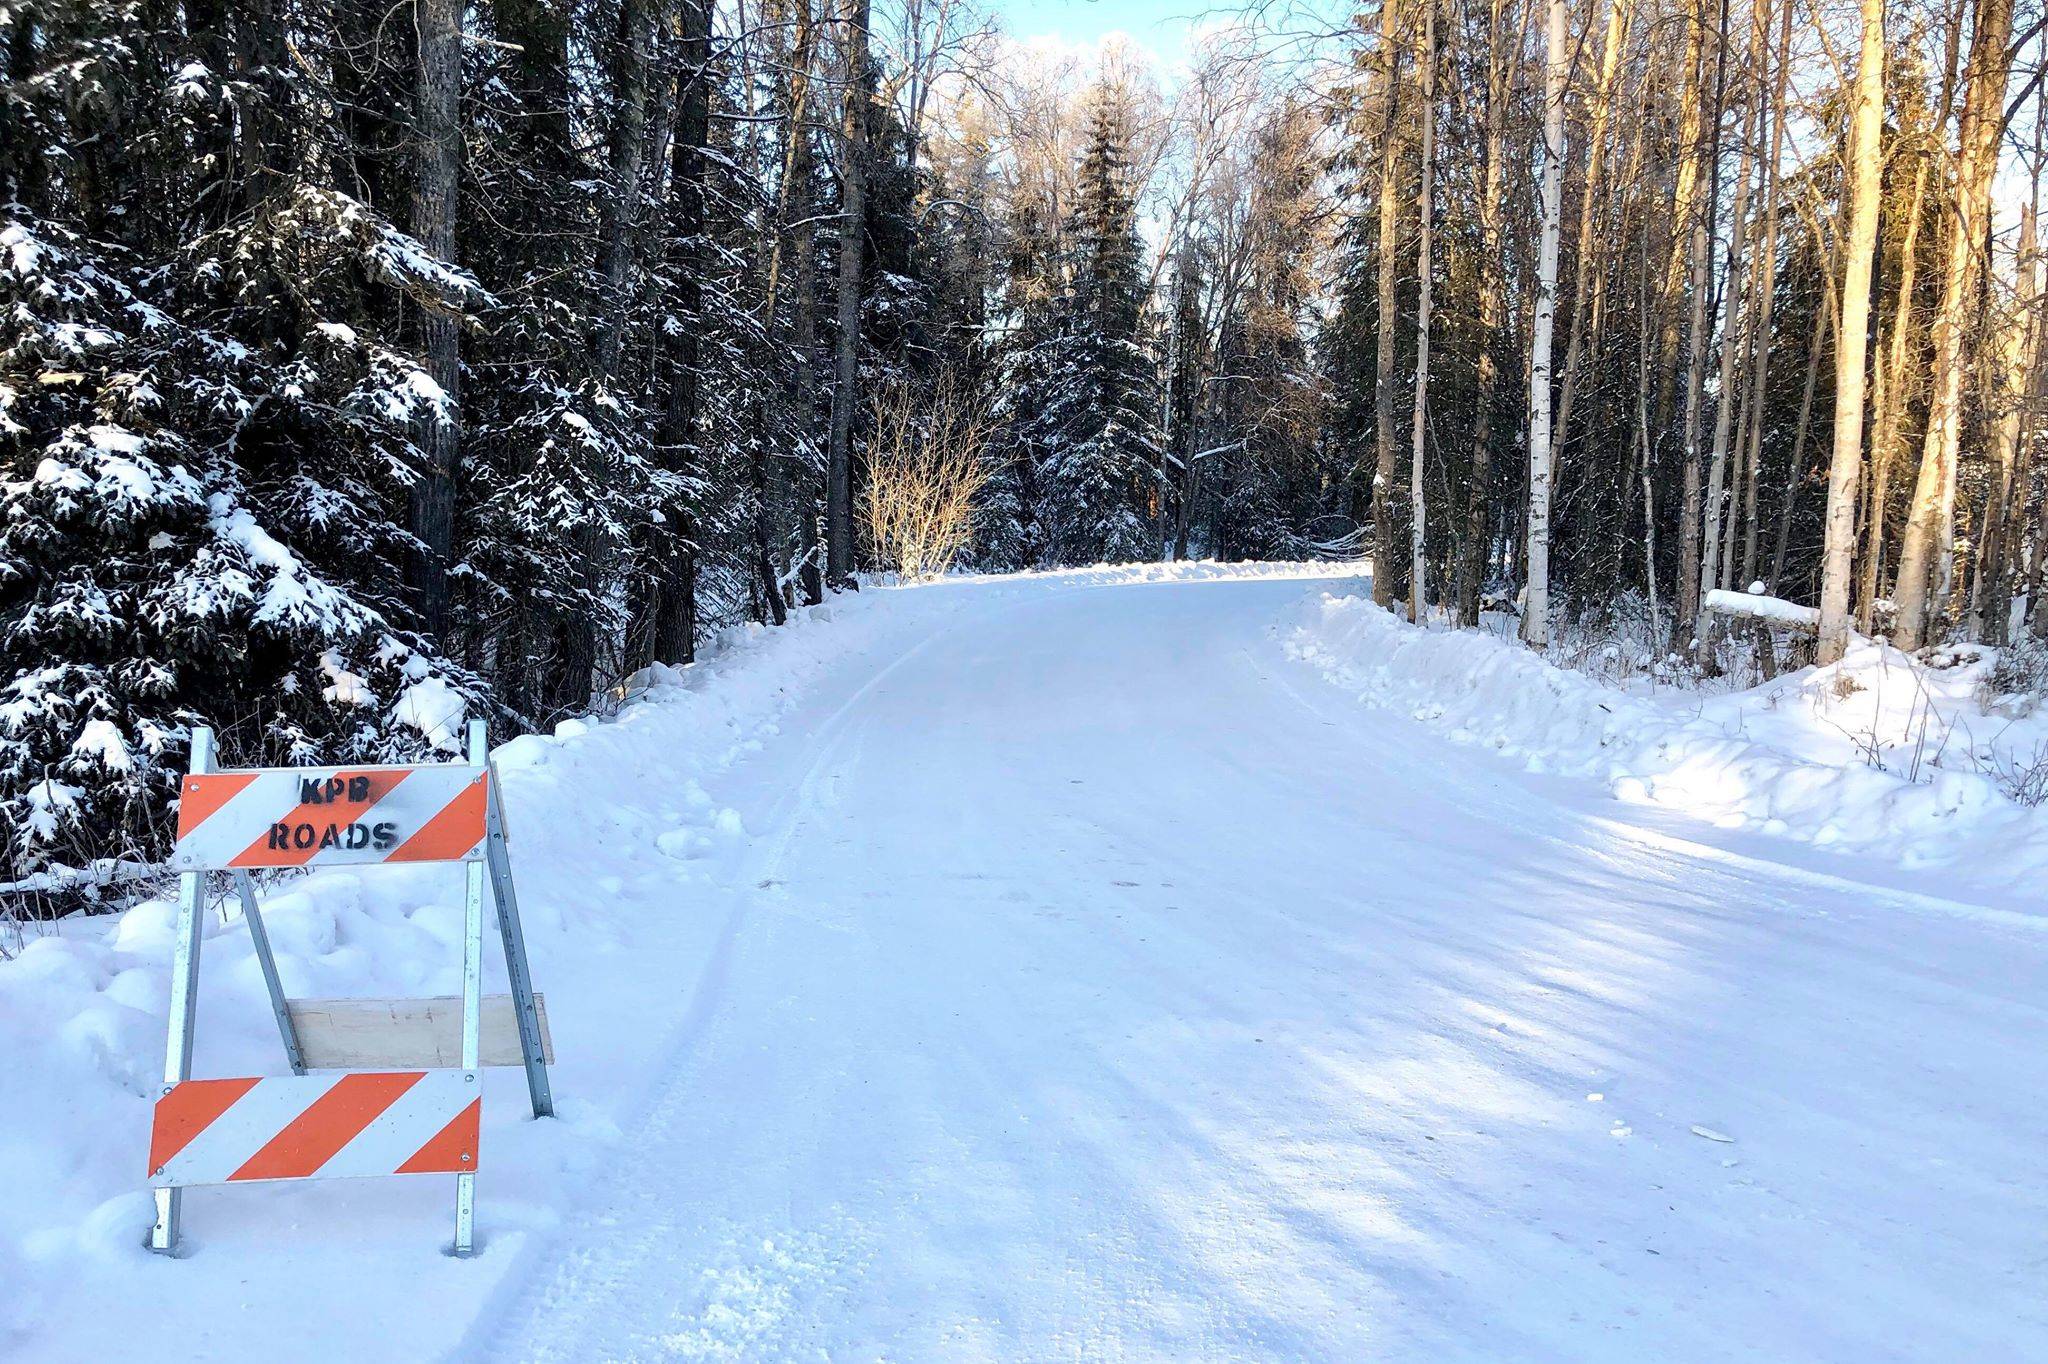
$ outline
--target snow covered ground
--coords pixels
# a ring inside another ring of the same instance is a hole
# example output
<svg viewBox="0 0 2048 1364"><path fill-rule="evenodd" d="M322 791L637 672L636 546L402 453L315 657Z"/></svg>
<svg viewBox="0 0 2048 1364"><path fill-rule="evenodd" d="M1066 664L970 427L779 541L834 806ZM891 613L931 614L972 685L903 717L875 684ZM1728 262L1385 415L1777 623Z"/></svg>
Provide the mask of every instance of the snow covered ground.
<svg viewBox="0 0 2048 1364"><path fill-rule="evenodd" d="M1458 740L1497 749L1535 770L1593 776L1624 801L1659 806L1724 827L1758 829L1847 853L2040 895L2048 874L2048 805L2029 807L2010 798L2029 773L2048 796L2048 711L2026 708L2040 698L1997 697L1989 683L1996 652L1972 646L1941 653L1936 667L1924 666L1880 642L1857 639L1844 661L1826 668L1806 668L1751 688L1708 692L1648 684L1640 672L1621 682L1554 666L1498 633L1412 628L1358 593L1326 592L1285 635L1286 648L1371 706L1400 711Z"/></svg>
<svg viewBox="0 0 2048 1364"><path fill-rule="evenodd" d="M190 1259L147 1256L141 1153L160 1060L169 926L162 906L60 927L0 965L0 1354L10 1359L811 1359L2018 1360L2048 1356L2048 1135L2040 1120L2048 917L2024 871L2036 826L1986 803L1952 825L2008 858L1964 886L1952 864L1897 865L1930 838L1899 776L1884 802L1845 766L1787 778L1801 760L1753 734L1717 751L1679 716L1476 654L1332 600L1362 589L1326 571L1193 568L974 580L859 595L788 631L750 635L610 722L500 750L535 969L554 1023L560 1122L523 1122L518 1072L492 1073L479 1183L480 1258L446 1259L450 1190L431 1178L197 1191L186 1201ZM304 995L454 992L456 872L317 873L267 900L289 987ZM245 932L230 922L207 940L201 1074L282 1070ZM1822 796L1749 810L1755 789L1822 790L1834 779L1900 833L1854 860L1814 845Z"/></svg>

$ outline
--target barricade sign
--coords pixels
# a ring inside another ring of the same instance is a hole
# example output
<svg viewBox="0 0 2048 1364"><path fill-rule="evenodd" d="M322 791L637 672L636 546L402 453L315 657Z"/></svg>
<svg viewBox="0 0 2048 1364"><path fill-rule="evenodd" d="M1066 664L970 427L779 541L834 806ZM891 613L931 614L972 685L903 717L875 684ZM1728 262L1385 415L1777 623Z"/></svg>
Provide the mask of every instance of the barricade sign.
<svg viewBox="0 0 2048 1364"><path fill-rule="evenodd" d="M546 1068L552 1060L543 998L533 991L510 869L504 820L482 723L469 725L468 763L217 772L212 731L194 729L191 770L182 783L174 866L182 872L164 1085L153 1116L148 1170L158 1209L149 1247L172 1254L179 1243L181 1190L194 1185L410 1174L453 1174L457 1180L455 1254L474 1249L474 1178L478 1168L483 1066L522 1064L535 1118L554 1112ZM291 1001L285 996L249 873L252 869L427 862L463 863L467 874L462 996L458 999ZM292 1075L214 1079L191 1078L203 907L208 875L229 872L250 932ZM511 994L482 995L482 902L487 883L497 912ZM315 1076L308 1067L343 1072Z"/></svg>
<svg viewBox="0 0 2048 1364"><path fill-rule="evenodd" d="M177 843L171 865L180 870L235 870L393 862L467 861L483 856L489 771L451 764L441 766L251 771L187 775L182 782Z"/></svg>
<svg viewBox="0 0 2048 1364"><path fill-rule="evenodd" d="M151 1179L163 1187L252 1181L423 1173L458 1174L475 1170L481 1100L475 1073L417 1071L186 1081L174 1087L157 1104L150 1154Z"/></svg>

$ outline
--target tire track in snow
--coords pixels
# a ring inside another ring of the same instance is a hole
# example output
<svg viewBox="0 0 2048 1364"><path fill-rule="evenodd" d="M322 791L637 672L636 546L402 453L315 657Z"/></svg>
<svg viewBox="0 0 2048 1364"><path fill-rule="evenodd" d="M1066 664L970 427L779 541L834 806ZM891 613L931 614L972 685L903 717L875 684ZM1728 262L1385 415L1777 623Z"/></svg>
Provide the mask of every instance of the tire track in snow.
<svg viewBox="0 0 2048 1364"><path fill-rule="evenodd" d="M876 692L944 636L946 621L886 662L809 730L806 763L792 782L780 783L766 818L719 879L733 900L683 1013L672 1026L662 1050L669 1060L649 1091L653 1097L614 1148L621 1167L588 1195L585 1211L533 1246L453 1358L589 1360L594 1339L612 1339L620 1358L744 1359L782 1356L803 1339L811 1299L834 1290L859 1264L860 1231L841 1220L824 1231L800 1227L750 1245L729 1220L719 1230L662 1180L661 1171L686 1168L702 1097L692 1083L700 1047L728 994L733 965L750 923L784 896L779 881L789 855L825 805L836 804L836 785L862 748L867 721L862 710ZM633 1303L632 1287L652 1282L676 1284L679 1304ZM1029 602L1005 603L989 615L1004 616ZM643 1315L635 1321L621 1304L634 1305Z"/></svg>

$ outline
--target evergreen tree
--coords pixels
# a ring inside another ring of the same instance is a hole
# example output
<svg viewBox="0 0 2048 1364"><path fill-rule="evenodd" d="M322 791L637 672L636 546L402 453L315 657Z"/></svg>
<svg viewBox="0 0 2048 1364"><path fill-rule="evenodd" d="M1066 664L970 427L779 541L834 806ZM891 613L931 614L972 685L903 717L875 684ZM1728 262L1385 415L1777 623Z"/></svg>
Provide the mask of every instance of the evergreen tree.
<svg viewBox="0 0 2048 1364"><path fill-rule="evenodd" d="M1155 367L1142 330L1146 294L1121 119L1124 106L1120 90L1105 86L1095 94L1086 149L1079 164L1076 207L1070 222L1071 265L1064 292L1043 314L1030 320L1009 367L1011 436L1035 467L1044 537L1041 553L1049 562L1073 564L1155 557L1160 549L1154 516L1161 445L1158 431Z"/></svg>
<svg viewBox="0 0 2048 1364"><path fill-rule="evenodd" d="M410 432L444 397L393 331L391 299L408 295L461 319L495 306L474 278L434 258L374 207L322 181L337 164L314 95L279 77L282 15L262 7L193 12L183 32L131 22L160 14L61 6L12 31L13 56L57 77L8 90L17 125L50 141L9 155L16 198L0 228L0 468L0 663L0 853L16 875L116 856L152 860L166 849L167 809L195 722L222 728L231 761L284 763L391 760L457 743L436 700L451 691L481 704L482 681L444 660L418 632L417 607L390 570L409 550L404 504L419 467ZM330 70L342 14L301 15L301 58L315 74ZM172 50L191 55L173 74L158 59Z"/></svg>

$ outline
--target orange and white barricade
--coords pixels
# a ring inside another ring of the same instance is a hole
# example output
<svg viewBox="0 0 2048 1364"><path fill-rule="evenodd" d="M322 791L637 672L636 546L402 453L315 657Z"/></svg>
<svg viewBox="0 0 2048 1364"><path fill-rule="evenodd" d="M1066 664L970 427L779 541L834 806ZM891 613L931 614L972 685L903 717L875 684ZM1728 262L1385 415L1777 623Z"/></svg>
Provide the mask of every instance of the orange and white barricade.
<svg viewBox="0 0 2048 1364"><path fill-rule="evenodd" d="M535 1117L552 1115L545 1001L533 990L510 868L504 819L482 721L473 721L466 764L215 771L213 732L195 728L190 772L182 784L174 865L182 873L163 1093L155 1105L148 1162L158 1211L148 1244L163 1254L178 1249L181 1189L194 1185L405 1174L451 1174L457 1177L456 1255L472 1253L484 1066L523 1064ZM462 997L418 1000L287 1000L249 876L252 869L424 862L462 863L467 874ZM240 899L292 1075L219 1079L191 1078L202 923L207 876L229 872ZM483 902L487 882L497 911L511 993L482 995Z"/></svg>

